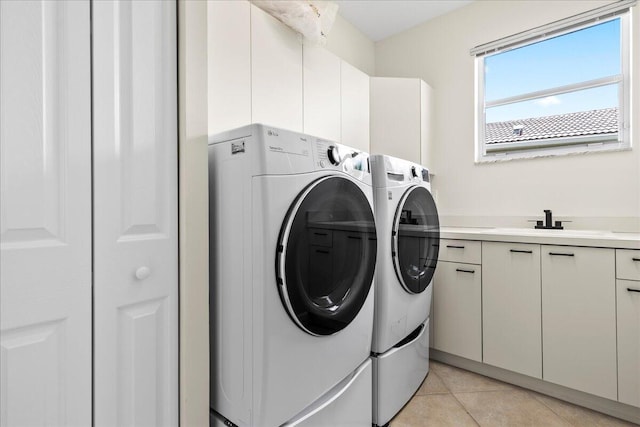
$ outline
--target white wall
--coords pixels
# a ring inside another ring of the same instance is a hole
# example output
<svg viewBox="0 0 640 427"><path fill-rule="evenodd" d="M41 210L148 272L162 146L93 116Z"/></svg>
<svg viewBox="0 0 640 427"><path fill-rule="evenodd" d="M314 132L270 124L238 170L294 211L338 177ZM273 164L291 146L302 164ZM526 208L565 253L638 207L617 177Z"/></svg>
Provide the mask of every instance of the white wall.
<svg viewBox="0 0 640 427"><path fill-rule="evenodd" d="M640 108L640 43L635 43L632 63L635 86L632 94L634 135L632 151L521 160L487 164L474 164L474 60L469 54L469 49L477 45L598 7L609 2L599 1L499 1L481 0L377 43L375 50L376 76L420 77L433 87L435 118L433 161L429 166L436 174L434 181L440 212L446 225L530 226L524 220L542 217L542 209L552 209L555 215L574 220L570 228L612 228L622 230L640 230ZM640 22L640 7L635 7L633 13L634 40L639 40Z"/></svg>
<svg viewBox="0 0 640 427"><path fill-rule="evenodd" d="M351 24L338 14L334 23L327 37L327 42L326 49L330 51L345 61L369 75L373 75L375 70L375 44Z"/></svg>

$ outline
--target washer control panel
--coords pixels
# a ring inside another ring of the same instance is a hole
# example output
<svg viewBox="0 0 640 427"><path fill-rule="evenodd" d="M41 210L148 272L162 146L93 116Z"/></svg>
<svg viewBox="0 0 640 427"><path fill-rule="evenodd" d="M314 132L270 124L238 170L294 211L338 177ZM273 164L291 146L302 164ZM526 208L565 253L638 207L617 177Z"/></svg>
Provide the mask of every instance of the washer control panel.
<svg viewBox="0 0 640 427"><path fill-rule="evenodd" d="M370 173L369 161L369 157L368 153L362 152L347 146L333 142L318 139L316 143L316 151L318 166L322 168L328 168L342 170L346 172L355 171Z"/></svg>

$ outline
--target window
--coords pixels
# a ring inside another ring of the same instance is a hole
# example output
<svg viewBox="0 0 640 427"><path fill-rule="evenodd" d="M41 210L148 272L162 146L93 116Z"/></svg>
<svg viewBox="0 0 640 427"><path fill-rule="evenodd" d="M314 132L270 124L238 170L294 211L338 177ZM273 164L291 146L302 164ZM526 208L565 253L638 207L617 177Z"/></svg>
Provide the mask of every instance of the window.
<svg viewBox="0 0 640 427"><path fill-rule="evenodd" d="M629 51L630 47L629 8L635 4L635 0L623 0L592 11L474 48L471 52L476 58L476 162L580 152L624 149L630 147L629 126L630 89L629 74Z"/></svg>

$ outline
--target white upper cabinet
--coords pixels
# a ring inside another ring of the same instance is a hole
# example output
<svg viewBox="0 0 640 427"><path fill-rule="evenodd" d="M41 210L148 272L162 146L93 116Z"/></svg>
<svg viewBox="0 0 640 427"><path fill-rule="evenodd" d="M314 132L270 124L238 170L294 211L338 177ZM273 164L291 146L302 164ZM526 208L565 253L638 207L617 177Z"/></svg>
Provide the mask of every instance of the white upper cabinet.
<svg viewBox="0 0 640 427"><path fill-rule="evenodd" d="M341 61L341 120L342 124L341 133L341 140L343 144L367 152L371 152L370 139L370 77L365 73L356 68L344 61Z"/></svg>
<svg viewBox="0 0 640 427"><path fill-rule="evenodd" d="M207 11L208 15L208 118L209 133L213 134L245 125L251 123L251 66L250 5L248 1L225 0L208 1Z"/></svg>
<svg viewBox="0 0 640 427"><path fill-rule="evenodd" d="M88 2L64 1L0 1L0 226L0 426L90 426L92 421L91 344L91 203L90 6Z"/></svg>
<svg viewBox="0 0 640 427"><path fill-rule="evenodd" d="M209 133L213 134L253 123L261 123L305 133L345 144L364 151L370 151L369 103L369 76L323 48L311 45L303 45L301 36L291 29L259 8L243 0L215 0L208 3L208 122Z"/></svg>
<svg viewBox="0 0 640 427"><path fill-rule="evenodd" d="M255 122L299 132L303 132L303 93L302 70L302 43L300 35L276 19L254 5L250 5L251 11L251 81L252 103L251 120Z"/></svg>
<svg viewBox="0 0 640 427"><path fill-rule="evenodd" d="M303 45L303 54L304 133L335 141L341 141L341 60L330 52L323 48L310 45Z"/></svg>
<svg viewBox="0 0 640 427"><path fill-rule="evenodd" d="M617 399L616 324L616 303L615 258L613 249L542 245L542 294L543 380L613 400Z"/></svg>
<svg viewBox="0 0 640 427"><path fill-rule="evenodd" d="M94 260L94 422L96 426L178 426L178 280L177 185L177 109L176 2L164 0L127 2L94 2L93 7L93 81Z"/></svg>
<svg viewBox="0 0 640 427"><path fill-rule="evenodd" d="M430 102L431 96L431 88L424 82L419 79L409 78L398 78L376 77L371 79L371 153L382 153L425 165L429 167L430 156L431 114Z"/></svg>

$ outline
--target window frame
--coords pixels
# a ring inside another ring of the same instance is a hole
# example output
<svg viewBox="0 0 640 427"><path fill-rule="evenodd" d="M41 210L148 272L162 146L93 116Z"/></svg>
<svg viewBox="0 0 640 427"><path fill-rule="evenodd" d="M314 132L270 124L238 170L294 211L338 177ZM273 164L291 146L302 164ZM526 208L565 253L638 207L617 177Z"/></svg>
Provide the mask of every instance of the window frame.
<svg viewBox="0 0 640 427"><path fill-rule="evenodd" d="M482 46L473 49L475 72L475 163L495 162L496 161L594 152L631 150L631 70L630 66L631 56L631 7L613 15L588 20L579 24L572 22L551 32L510 44L506 44L504 48L494 47L492 51L482 51ZM491 101L487 104L484 97L485 81L485 58L490 56L564 35L616 19L620 19L620 46L621 74L541 90ZM618 84L618 133L610 136L604 134L513 142L509 143L487 144L485 135L486 125L486 108L543 98L548 96L576 92L587 89L611 85ZM525 33L536 32L536 28ZM486 45L496 45L496 41Z"/></svg>

